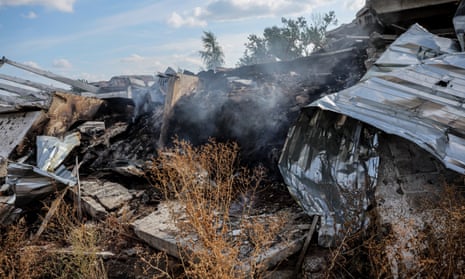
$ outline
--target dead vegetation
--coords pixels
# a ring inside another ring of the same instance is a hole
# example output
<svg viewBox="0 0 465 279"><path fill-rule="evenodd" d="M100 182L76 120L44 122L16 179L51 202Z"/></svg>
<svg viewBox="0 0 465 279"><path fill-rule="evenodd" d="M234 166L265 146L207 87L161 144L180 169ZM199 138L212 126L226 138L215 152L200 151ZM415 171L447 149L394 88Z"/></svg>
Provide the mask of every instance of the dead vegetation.
<svg viewBox="0 0 465 279"><path fill-rule="evenodd" d="M44 231L39 237L35 237L36 228L40 225L35 222L30 225L26 217L22 217L18 223L2 229L2 237L0 243L0 278L7 278L113 278L111 267L116 264L121 266L120 258L124 256L121 251L126 248L129 242L134 241L128 223L124 216L117 218L112 215L102 222L90 222L85 219L81 220L77 218L76 209L70 202L60 202L56 211L51 217ZM155 256L162 257L145 248L135 249L135 257L138 262L137 266L131 267L150 277L154 277L160 275L162 279L169 269L159 263L164 268L155 270L151 268ZM59 199L64 198L58 194ZM44 212L48 209L45 205Z"/></svg>
<svg viewBox="0 0 465 279"><path fill-rule="evenodd" d="M2 278L107 278L106 271L102 259L98 256L102 239L98 227L80 222L73 216L74 210L65 203L61 203L49 223L43 235L37 239L33 239L31 227L26 225L26 219L22 218L17 224L6 228L2 239L0 257L0 273Z"/></svg>
<svg viewBox="0 0 465 279"><path fill-rule="evenodd" d="M186 246L180 246L181 261L174 260L163 252L150 250L136 245L134 249L135 267L144 278L258 278L268 276L266 264L260 259L260 255L269 248L276 237L283 237L280 233L288 218L287 214L254 215L253 197L265 178L264 170L259 168L251 170L241 167L238 162L238 146L233 143L218 143L212 140L207 144L196 148L184 141L177 141L174 147L162 151L157 159L152 162L150 175L155 187L163 191L165 198L180 202L184 209L174 220L182 232L179 238L190 238ZM0 277L5 278L107 278L112 268L119 261L107 260L127 247L133 235L130 228L131 216L123 214L117 217L111 213L103 222L92 222L77 218L76 209L71 202L54 203L51 199L48 204L59 204L40 237L33 238L41 222L28 224L27 218L21 218L18 223L3 229L0 245ZM465 276L465 260L463 248L465 231L464 198L459 188L454 184L444 184L444 192L434 204L426 200L423 210L433 210L437 212L417 237L406 243L405 252L414 252L420 266L398 266L401 277L449 278ZM384 278L393 276L390 257L399 255L389 255L387 247L398 241L392 232L400 228L380 227L374 220L368 230L347 235L338 246L330 250L324 274L326 278L354 278L359 277ZM57 193L55 201L62 198L61 193ZM44 213L50 208L44 207Z"/></svg>
<svg viewBox="0 0 465 279"><path fill-rule="evenodd" d="M267 217L251 215L250 201L245 191L254 191L259 188L265 174L263 169L257 168L251 171L238 165L238 145L234 143L218 143L211 140L206 144L199 147L194 147L186 141L176 141L173 148L165 149L152 164L152 180L156 182L155 186L165 193L165 198L178 200L184 210L176 215L174 220L182 233L180 237L188 239L186 246L181 245L182 262L187 278L236 278L259 277L266 268L259 255L268 249L286 221L284 214ZM250 251L242 252L244 240L251 245Z"/></svg>
<svg viewBox="0 0 465 279"><path fill-rule="evenodd" d="M443 193L435 203L424 201L424 205L419 209L425 211L429 218L418 235L411 235L412 230L402 226L406 224L413 227L418 226L413 219L399 222L399 226L394 225L388 227L377 224L376 217L372 216L373 221L368 230L355 233L350 236L346 236L338 246L331 250L328 268L326 272L326 278L355 278L359 277L380 278L390 278L394 277L407 278L462 278L465 274L465 253L464 249L465 237L465 199L463 195L463 183L453 184L443 184ZM404 264L398 259L411 257L413 262L418 264L408 265ZM399 234L406 238L402 247L393 247L399 244ZM428 210L433 210L436 214L427 214Z"/></svg>

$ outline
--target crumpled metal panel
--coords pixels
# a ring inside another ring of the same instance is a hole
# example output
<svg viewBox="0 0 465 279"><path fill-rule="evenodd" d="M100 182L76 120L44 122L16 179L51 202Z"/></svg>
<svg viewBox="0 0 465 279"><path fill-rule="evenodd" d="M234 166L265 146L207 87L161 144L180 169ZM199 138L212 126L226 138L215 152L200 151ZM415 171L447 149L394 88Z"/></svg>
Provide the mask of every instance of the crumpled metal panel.
<svg viewBox="0 0 465 279"><path fill-rule="evenodd" d="M57 190L62 189L65 185L74 186L77 182L76 178L62 163L72 149L80 144L80 134L77 132L67 136L62 140L54 137L46 136L38 136L36 141L37 147L37 167L28 164L20 163L10 163L8 166L8 174L5 182L12 188L16 198L15 205L20 207L34 200L39 199Z"/></svg>
<svg viewBox="0 0 465 279"><path fill-rule="evenodd" d="M328 247L334 245L335 235L348 230L356 231L362 227L364 222L365 211L370 203L377 178L377 169L380 161L376 151L378 144L378 137L377 130L356 120L329 111L315 110L308 110L302 113L298 121L289 132L287 140L278 165L290 192L305 211L310 215L322 215L319 231L318 243L322 246Z"/></svg>
<svg viewBox="0 0 465 279"><path fill-rule="evenodd" d="M361 80L365 80L371 77L380 75L397 69L416 64L421 64L424 60L440 56L444 54L451 54L460 52L460 48L456 41L452 40L452 39L440 37L429 32L424 28L418 24L414 24L404 33L395 40L377 60L373 66L367 72Z"/></svg>
<svg viewBox="0 0 465 279"><path fill-rule="evenodd" d="M37 167L31 165L20 163L10 163L8 167L8 174L6 179L6 183L11 186L15 194L15 205L20 207L30 202L41 198L57 190L62 189L65 185L74 186L76 183L76 179L72 176L70 172L63 167L58 168L55 174L42 170Z"/></svg>
<svg viewBox="0 0 465 279"><path fill-rule="evenodd" d="M80 133L76 132L65 136L63 140L60 140L59 138L48 136L37 136L36 140L37 148L37 167L43 170L50 172L54 172L66 158L71 151L72 151L74 147L79 146L80 142Z"/></svg>
<svg viewBox="0 0 465 279"><path fill-rule="evenodd" d="M334 94L326 96L309 105L309 108L318 107L325 110L329 110L352 117L376 127L385 132L397 135L415 143L439 159L448 168L461 173L465 173L465 53L446 55L424 61L424 64L414 65L368 79L352 87Z"/></svg>
<svg viewBox="0 0 465 279"><path fill-rule="evenodd" d="M419 63L425 59L438 56L444 54L448 54L458 52L460 51L457 44L454 40L442 37L440 37L429 32L419 24L414 24L409 29L396 39L380 57L376 62L375 65L382 66L406 66Z"/></svg>
<svg viewBox="0 0 465 279"><path fill-rule="evenodd" d="M4 113L21 111L26 108L28 109L32 108L41 109L47 109L51 103L52 97L51 95L37 93L31 94L23 94L11 93L5 92L0 90L0 113Z"/></svg>
<svg viewBox="0 0 465 279"><path fill-rule="evenodd" d="M7 159L15 148L22 142L29 131L34 130L34 126L38 123L44 118L44 114L40 111L33 111L29 112L19 112L0 114L0 157Z"/></svg>
<svg viewBox="0 0 465 279"><path fill-rule="evenodd" d="M455 51L449 40L432 35L418 25L414 25L404 34L396 40L385 54L376 63L379 67L374 70L355 86L317 100L303 109L299 122L290 130L279 164L280 170L291 193L309 215L322 215L322 222L319 232L319 244L326 246L331 245L342 229L348 233L346 224L359 217L355 225L363 223L363 209L368 196L355 200L356 204L346 196L346 192L362 192L369 193L376 184L378 165L376 153L377 139L376 132L361 133L370 144L359 142L363 137L355 137L359 125L368 125L387 133L396 135L411 141L436 157L448 168L464 174L465 168L465 53L447 53ZM337 117L346 117L364 124L348 126L347 135L341 139L334 138ZM365 166L361 171L356 172L354 168L343 168L339 166L355 162L347 159L357 155L366 161L359 161L358 166ZM368 156L363 153L347 153L343 147L349 143L362 147L359 151L372 148ZM356 174L357 180L340 182L339 175ZM420 55L424 49L431 54L432 58ZM359 182L363 177L368 179L363 186ZM332 118L333 126L324 124ZM319 117L311 115L324 115Z"/></svg>

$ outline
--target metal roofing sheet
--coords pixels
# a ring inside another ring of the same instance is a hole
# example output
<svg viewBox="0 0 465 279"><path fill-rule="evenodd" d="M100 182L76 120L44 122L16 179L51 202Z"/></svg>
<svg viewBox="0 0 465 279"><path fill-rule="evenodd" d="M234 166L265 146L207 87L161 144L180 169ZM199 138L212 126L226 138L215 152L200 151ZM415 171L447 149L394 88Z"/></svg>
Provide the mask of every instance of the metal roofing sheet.
<svg viewBox="0 0 465 279"><path fill-rule="evenodd" d="M334 94L326 96L312 103L307 107L317 107L346 115L376 127L388 133L400 136L415 143L432 154L444 163L446 167L461 173L465 173L465 53L443 55L435 58L424 60L422 64L413 65L378 75L365 80L352 87Z"/></svg>
<svg viewBox="0 0 465 279"><path fill-rule="evenodd" d="M448 38L440 37L429 32L419 24L414 24L405 32L397 38L379 58L374 65L381 66L406 66L420 63L423 59L449 53L454 53L460 51L459 46L454 40Z"/></svg>

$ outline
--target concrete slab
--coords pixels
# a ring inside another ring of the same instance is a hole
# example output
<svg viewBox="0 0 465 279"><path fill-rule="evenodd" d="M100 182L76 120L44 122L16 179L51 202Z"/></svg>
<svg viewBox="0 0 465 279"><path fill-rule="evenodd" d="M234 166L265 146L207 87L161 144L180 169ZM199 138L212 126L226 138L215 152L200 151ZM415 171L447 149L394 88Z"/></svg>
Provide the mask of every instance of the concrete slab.
<svg viewBox="0 0 465 279"><path fill-rule="evenodd" d="M174 212L181 212L181 204L175 201L165 201L160 203L157 210L144 218L137 220L132 224L136 235L151 246L161 251L163 251L174 257L180 257L178 246L178 243L186 243L188 239L181 239L181 234L174 221Z"/></svg>
<svg viewBox="0 0 465 279"><path fill-rule="evenodd" d="M181 249L185 251L186 247L196 248L196 235L185 236L176 225L175 220L182 222L185 217L180 213L182 210L182 205L176 201L163 201L158 205L158 210L143 218L135 221L132 225L137 236L154 248L165 252L172 256L179 258ZM301 249L304 241L305 234L304 229L308 230L310 226L300 226L296 222L298 216L302 216L302 212L291 212L289 209L289 217L285 226L280 232L278 237L279 241L275 240L269 247L269 249L258 255L253 257L246 255L239 255L243 261L245 270L249 269L249 263L254 261L262 264L268 268L272 267L276 265ZM247 254L252 250L251 244L245 239L241 244L240 251L248 251ZM236 233L240 233L240 228L235 229L234 226L231 230L232 234ZM270 216L266 216L265 220L274 220Z"/></svg>
<svg viewBox="0 0 465 279"><path fill-rule="evenodd" d="M96 179L93 179L81 181L81 186L82 196L88 196L93 198L97 201L107 210L111 211L117 209L123 205L127 202L132 199L132 194L123 186L117 183L105 181L101 181ZM99 208L98 211L102 211Z"/></svg>

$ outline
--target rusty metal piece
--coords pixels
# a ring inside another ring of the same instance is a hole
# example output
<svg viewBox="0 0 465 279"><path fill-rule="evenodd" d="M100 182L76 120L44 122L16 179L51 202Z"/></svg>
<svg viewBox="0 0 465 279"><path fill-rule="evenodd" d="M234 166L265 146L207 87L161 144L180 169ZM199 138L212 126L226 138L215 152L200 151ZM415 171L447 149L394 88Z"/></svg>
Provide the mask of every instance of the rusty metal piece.
<svg viewBox="0 0 465 279"><path fill-rule="evenodd" d="M56 136L61 136L75 123L80 120L93 120L93 117L98 110L100 106L104 101L97 98L85 97L59 92L55 92L51 105L48 111L48 115L50 119L49 123L46 125L44 133L47 135Z"/></svg>

